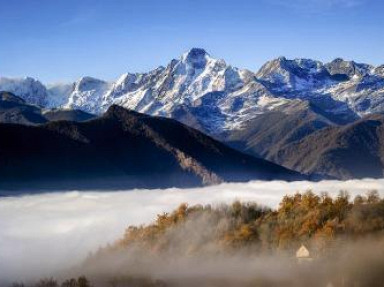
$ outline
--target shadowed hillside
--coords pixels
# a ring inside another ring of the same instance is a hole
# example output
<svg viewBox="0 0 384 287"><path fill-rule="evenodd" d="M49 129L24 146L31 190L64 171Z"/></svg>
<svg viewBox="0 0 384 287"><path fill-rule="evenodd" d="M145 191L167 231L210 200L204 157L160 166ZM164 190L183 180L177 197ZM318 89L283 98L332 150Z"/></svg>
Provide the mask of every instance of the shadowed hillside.
<svg viewBox="0 0 384 287"><path fill-rule="evenodd" d="M0 188L26 189L43 188L51 189L70 188L130 188L134 187L153 188L179 186L179 187L215 184L225 181L247 181L253 179L271 180L276 179L303 179L299 174L264 160L254 158L236 151L191 128L170 119L153 117L129 111L117 106L112 106L103 117L82 123L64 121L52 122L36 127L7 124L0 124L0 131L4 139L0 143L0 170L2 179Z"/></svg>
<svg viewBox="0 0 384 287"><path fill-rule="evenodd" d="M383 177L384 163L384 115L372 115L345 126L331 127L320 130L300 140L283 147L270 159L287 167L306 173L316 173L329 175L340 179L361 178L368 177L375 178L379 178Z"/></svg>

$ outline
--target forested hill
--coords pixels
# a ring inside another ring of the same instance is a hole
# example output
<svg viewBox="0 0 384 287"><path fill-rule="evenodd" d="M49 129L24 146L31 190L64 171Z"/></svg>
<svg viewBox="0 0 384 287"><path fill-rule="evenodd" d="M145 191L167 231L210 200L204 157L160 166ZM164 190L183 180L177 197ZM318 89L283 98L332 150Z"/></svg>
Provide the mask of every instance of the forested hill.
<svg viewBox="0 0 384 287"><path fill-rule="evenodd" d="M83 264L60 274L59 281L53 278L43 279L35 283L17 284L13 287L60 287L76 287L133 286L137 287L214 286L239 286L243 287L258 286L326 286L330 283L334 286L383 286L378 284L384 283L384 275L382 271L384 267L384 200L374 191L369 191L366 196L358 196L352 200L345 191L333 198L326 194L318 195L308 192L284 197L276 210L260 206L255 202L226 204L211 206L181 204L178 208L169 213L159 214L152 224L128 227L123 236L114 243L91 254ZM307 261L297 261L296 252L303 244L308 250Z"/></svg>

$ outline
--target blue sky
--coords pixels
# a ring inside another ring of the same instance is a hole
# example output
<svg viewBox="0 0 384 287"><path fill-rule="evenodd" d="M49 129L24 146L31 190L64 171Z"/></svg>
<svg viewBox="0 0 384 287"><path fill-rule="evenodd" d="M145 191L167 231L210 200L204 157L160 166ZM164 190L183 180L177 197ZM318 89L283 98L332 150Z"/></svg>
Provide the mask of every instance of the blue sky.
<svg viewBox="0 0 384 287"><path fill-rule="evenodd" d="M113 79L125 72L144 72L167 63L192 47L203 47L213 56L224 59L234 66L256 70L266 61L283 55L289 58L305 57L328 61L337 57L375 64L384 64L384 16L384 1L379 0L180 0L31 0L0 0L0 75L13 77L34 76L45 83L74 80L81 76L86 75L107 79Z"/></svg>

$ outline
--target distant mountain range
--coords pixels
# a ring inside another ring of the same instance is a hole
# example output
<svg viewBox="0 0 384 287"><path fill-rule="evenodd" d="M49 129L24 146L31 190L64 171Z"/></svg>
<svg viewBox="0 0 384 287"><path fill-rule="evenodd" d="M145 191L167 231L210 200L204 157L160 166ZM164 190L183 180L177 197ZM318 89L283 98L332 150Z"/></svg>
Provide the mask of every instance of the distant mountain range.
<svg viewBox="0 0 384 287"><path fill-rule="evenodd" d="M186 187L216 184L225 181L246 181L254 179L267 180L279 179L284 180L300 180L306 177L270 162L243 154L207 136L172 119L154 117L138 113L113 105L99 118L83 122L65 121L55 121L36 126L0 123L0 133L2 137L0 144L0 189L19 190L91 189Z"/></svg>
<svg viewBox="0 0 384 287"><path fill-rule="evenodd" d="M25 100L9 92L0 92L0 123L12 123L28 125L37 125L49 122L50 121L64 120L73 121L85 121L96 117L97 116L78 110L49 109L44 109L36 105L27 104Z"/></svg>
<svg viewBox="0 0 384 287"><path fill-rule="evenodd" d="M384 164L380 161L375 170L362 168L353 170L347 165L345 170L336 171L342 164L331 156L320 157L326 149L340 149L338 145L331 144L319 150L313 147L304 149L303 144L313 145L309 142L318 136L323 137L325 131L343 130L354 125L356 121L360 123L370 121L370 116L384 113L384 66L374 67L370 65L337 59L329 63L323 63L308 59L289 60L283 57L267 62L257 73L229 66L224 60L212 58L205 50L193 48L178 59L173 60L165 67L160 67L147 73L138 74L126 73L114 82L109 82L85 76L74 83L45 86L33 78L18 79L0 78L0 90L11 92L20 97L27 103L50 109L79 110L91 114L100 115L112 105L118 105L142 113L174 119L203 132L244 152L267 159L302 172L315 172L321 175L345 179L346 178L370 176L381 177ZM352 154L365 152L360 145L349 147L354 149ZM368 145L374 146L380 144L375 136ZM308 152L311 159L321 157L316 161L307 159ZM360 137L362 130L356 132L355 137ZM342 158L349 163L353 159Z"/></svg>

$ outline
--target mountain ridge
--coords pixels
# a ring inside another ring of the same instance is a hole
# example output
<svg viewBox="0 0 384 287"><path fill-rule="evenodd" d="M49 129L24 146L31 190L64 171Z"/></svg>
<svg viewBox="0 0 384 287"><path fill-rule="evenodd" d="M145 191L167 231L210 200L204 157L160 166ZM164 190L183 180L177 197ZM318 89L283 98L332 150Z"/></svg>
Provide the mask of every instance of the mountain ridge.
<svg viewBox="0 0 384 287"><path fill-rule="evenodd" d="M176 106L196 107L205 95L214 92L225 92L225 97L216 103L227 122L219 126L220 131L235 128L248 119L247 114L256 112L261 113L270 110L275 106L293 99L306 100L313 102L326 102L336 115L344 114L349 117L358 117L375 112L382 112L384 108L382 103L384 83L381 66L375 67L338 58L328 63L306 59L287 60L284 56L265 63L257 72L235 68L220 59L214 59L203 49L193 48L178 59L174 59L165 67L159 67L147 73L124 74L113 82L109 82L90 77L82 77L78 81L64 85L67 89L59 89L57 85L52 85L46 89L44 97L44 88L33 100L25 90L16 88L22 84L6 84L15 80L4 78L0 81L0 88L5 87L7 91L13 92L31 102L37 102L44 106L76 108L92 113L101 114L112 104L116 104L145 113L171 117ZM243 117L238 116L235 110L241 110ZM238 121L234 126L229 126L231 121ZM361 89L365 90L366 96L361 95ZM26 78L26 82L32 82L31 78ZM308 95L308 89L313 91Z"/></svg>
<svg viewBox="0 0 384 287"><path fill-rule="evenodd" d="M329 126L323 129L316 131L308 136L284 146L270 158L274 162L279 163L287 167L306 173L316 173L322 175L326 174L334 177L346 179L371 177L372 178L382 178L384 174L384 134L384 115L370 115L350 124L342 126ZM300 149L300 153L296 152Z"/></svg>
<svg viewBox="0 0 384 287"><path fill-rule="evenodd" d="M8 123L30 125L38 125L46 123L50 121L66 120L71 121L85 121L96 117L95 116L79 110L57 109L44 109L37 105L29 104L21 98L9 92L0 91L0 123Z"/></svg>
<svg viewBox="0 0 384 287"><path fill-rule="evenodd" d="M187 187L216 184L226 181L246 181L254 179L267 180L277 179L288 180L299 180L307 177L267 161L243 154L201 133L174 120L160 117L155 117L131 111L113 104L103 116L83 122L65 121L55 121L36 126L12 124L0 124L0 132L4 138L0 143L0 189L12 190L31 189L45 190L60 189L105 189Z"/></svg>
<svg viewBox="0 0 384 287"><path fill-rule="evenodd" d="M256 72L231 66L221 59L215 59L203 49L194 48L175 59L171 60L168 65L159 67L147 73L125 73L115 81L109 82L89 77L83 77L73 83L51 86L45 89L45 96L41 97L41 92L34 94L38 99L31 99L32 92L27 89L33 81L28 78L27 83L17 84L14 79L9 83L4 78L0 80L0 91L3 87L23 93L18 95L27 101L44 104L46 108L62 108L82 110L100 115L112 105L118 105L145 114L170 118L196 129L243 152L303 171L308 169L290 163L280 156L280 150L288 149L312 134L325 128L345 126L371 115L384 113L384 65L375 67L367 64L348 61L338 58L328 63L307 59L298 59L290 60L284 57L280 57L267 62ZM301 151L295 150L299 157Z"/></svg>

